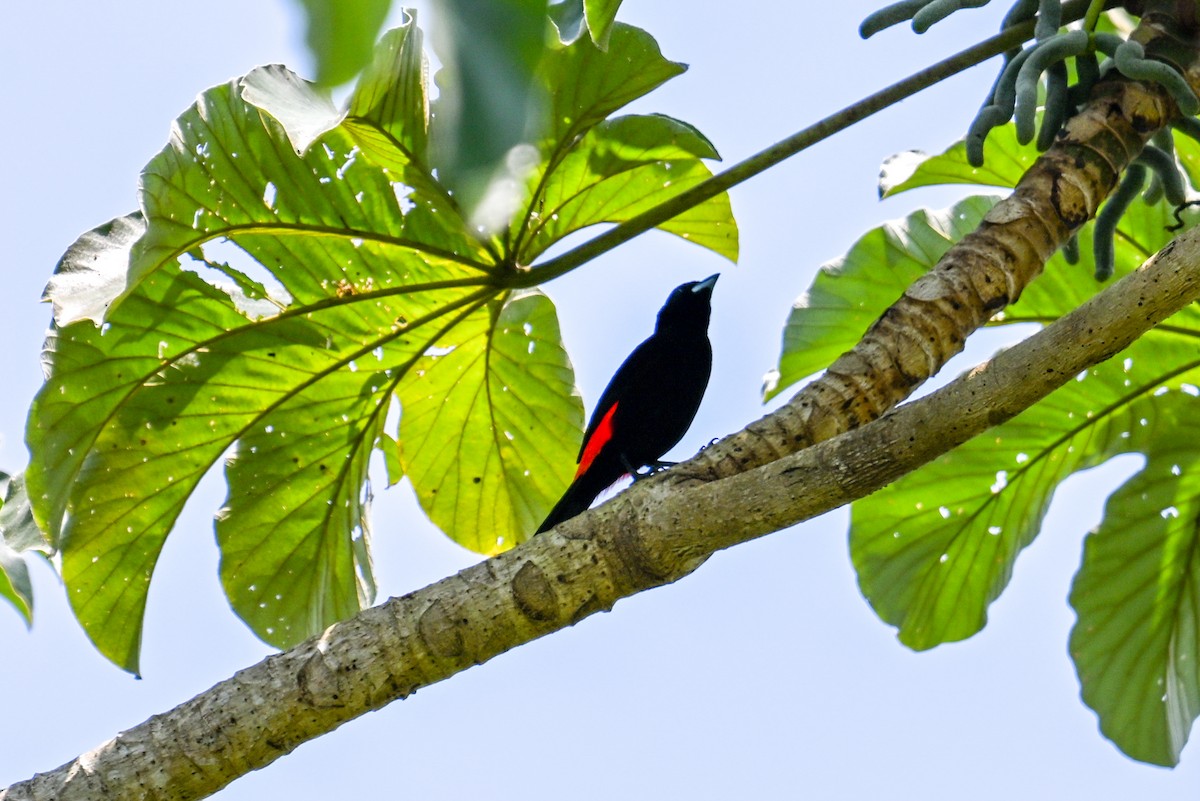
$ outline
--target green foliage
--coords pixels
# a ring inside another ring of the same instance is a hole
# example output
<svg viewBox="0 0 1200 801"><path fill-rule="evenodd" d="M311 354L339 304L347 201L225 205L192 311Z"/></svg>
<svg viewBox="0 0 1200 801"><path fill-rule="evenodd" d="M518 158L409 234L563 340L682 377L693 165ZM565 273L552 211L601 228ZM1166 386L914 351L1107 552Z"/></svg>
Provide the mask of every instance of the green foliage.
<svg viewBox="0 0 1200 801"><path fill-rule="evenodd" d="M570 44L576 41L586 30L596 45L602 50L606 50L621 0L565 0L550 6L550 13L563 43Z"/></svg>
<svg viewBox="0 0 1200 801"><path fill-rule="evenodd" d="M534 77L543 55L547 24L547 0L491 0L483 4L474 0L438 0L440 34L434 44L444 66L437 76L439 91L433 122L443 149L438 155L440 180L459 196L459 204L471 214L484 202L506 211L512 199L505 191L512 173L520 170L521 156L511 152L519 144L537 138L546 125L546 99ZM499 220L491 208L478 209L483 225L496 229L508 219Z"/></svg>
<svg viewBox="0 0 1200 801"><path fill-rule="evenodd" d="M984 626L988 607L1008 583L1018 554L1035 538L1056 487L1071 474L1125 452L1145 453L1148 467L1111 498L1100 530L1089 534L1072 601L1080 617L1070 644L1088 703L1100 714L1103 732L1132 757L1160 764L1174 765L1200 707L1196 665L1200 658L1200 512L1194 499L1194 458L1187 456L1186 422L1200 413L1195 386L1200 384L1200 310L1190 306L1139 340L1117 358L1096 366L1021 414L852 506L850 546L862 591L882 619L897 627L900 640L917 650L969 637ZM850 347L914 277L930 267L955 239L976 227L994 200L973 196L943 213L921 211L868 233L840 260L824 267L789 319L774 393ZM885 170L882 192L891 193L934 183L1014 183L1033 154L1019 150L1011 131L997 130L987 170L975 171L966 161L962 143L915 166L908 176ZM1097 289L1088 264L1070 265L1057 254L1023 296L990 324L1049 323L1074 309ZM1115 267L1122 274L1134 269L1173 238L1170 206L1138 202L1121 218L1115 239ZM1092 225L1080 231L1081 251L1091 253Z"/></svg>
<svg viewBox="0 0 1200 801"><path fill-rule="evenodd" d="M0 472L0 495L3 499L0 509L0 597L11 604L24 619L28 627L32 622L33 603L32 586L24 555L30 552L46 552L49 546L33 521L23 475L10 476Z"/></svg>
<svg viewBox="0 0 1200 801"><path fill-rule="evenodd" d="M325 86L336 86L351 80L370 59L376 38L389 12L392 0L299 0L307 17L306 42L315 59L317 68L316 83Z"/></svg>
<svg viewBox="0 0 1200 801"><path fill-rule="evenodd" d="M1099 713L1102 731L1133 758L1162 765L1176 764L1200 709L1200 641L1200 548L1196 527L1200 516L1200 470L1194 441L1180 434L1194 424L1198 410L1196 398L1175 392L1156 399L1154 425L1138 428L1138 447L1148 454L1146 467L1109 498L1102 525L1086 539L1082 568L1074 581L1070 599L1079 616L1069 646L1078 669L1084 701Z"/></svg>
<svg viewBox="0 0 1200 801"><path fill-rule="evenodd" d="M438 131L431 132L422 37L411 22L384 36L344 111L284 67L263 68L207 92L176 121L169 144L142 173L140 211L85 234L65 255L49 291L59 326L47 344L48 380L32 406L27 433L32 454L27 483L38 523L61 551L63 574L74 611L97 647L119 665L135 671L148 584L164 540L198 481L223 456L229 492L216 523L223 585L235 611L268 643L286 647L357 611L373 597L369 515L371 451L381 449L388 484L408 476L425 510L457 543L490 554L523 541L568 483L582 428L582 409L550 299L530 289L540 279L533 258L564 236L589 225L619 220L710 175L700 159L716 157L705 139L685 124L658 115L605 121L610 113L681 71L644 32L615 24L605 52L585 38L543 52L534 78L556 113L556 124L526 146L530 162L513 186L522 213L496 232L479 230L440 181ZM737 240L727 198L720 195L663 228L733 258ZM398 430L387 423L397 397L401 411Z"/></svg>

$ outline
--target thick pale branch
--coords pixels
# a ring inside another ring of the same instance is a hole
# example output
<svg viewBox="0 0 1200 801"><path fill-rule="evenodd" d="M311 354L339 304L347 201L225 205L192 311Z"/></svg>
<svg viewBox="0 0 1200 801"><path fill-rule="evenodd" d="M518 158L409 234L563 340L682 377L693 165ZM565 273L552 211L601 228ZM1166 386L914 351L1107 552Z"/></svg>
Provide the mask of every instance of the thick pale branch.
<svg viewBox="0 0 1200 801"><path fill-rule="evenodd" d="M1200 231L1186 233L1142 269L1120 281L1075 312L931 396L908 404L879 420L761 469L711 483L679 489L660 479L642 482L615 500L525 544L421 590L366 611L287 652L270 657L165 714L152 718L58 769L0 791L0 801L66 801L103 798L199 799L345 722L531 640L608 609L621 598L683 577L713 552L816 515L869 493L1037 401L1084 369L1113 355L1162 319L1200 297Z"/></svg>
<svg viewBox="0 0 1200 801"><path fill-rule="evenodd" d="M822 376L802 389L786 405L704 452L673 475L673 481L712 480L747 471L873 420L903 400L961 350L968 336L1001 309L1017 300L1027 285L1039 275L1048 259L1091 218L1149 139L1178 113L1168 93L1160 86L1117 78L1099 83L1088 105L1068 123L1055 143L1022 178L1012 195L993 207L980 227L951 248L933 270L918 280L877 320L853 349L841 356ZM1145 20L1134 35L1152 52L1160 42L1194 87L1200 90L1200 73L1194 27L1189 42L1179 40L1180 22L1157 17Z"/></svg>

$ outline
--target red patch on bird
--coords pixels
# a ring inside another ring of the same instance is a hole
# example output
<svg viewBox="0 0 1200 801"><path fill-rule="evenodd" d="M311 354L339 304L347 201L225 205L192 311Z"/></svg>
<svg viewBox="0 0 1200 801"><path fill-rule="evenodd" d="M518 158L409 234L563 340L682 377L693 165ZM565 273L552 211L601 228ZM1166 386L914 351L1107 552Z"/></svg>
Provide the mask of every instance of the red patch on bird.
<svg viewBox="0 0 1200 801"><path fill-rule="evenodd" d="M614 403L612 407L606 412L587 443L581 455L578 469L574 479L577 479L587 471L603 447L612 439L613 431L612 420L618 404Z"/></svg>

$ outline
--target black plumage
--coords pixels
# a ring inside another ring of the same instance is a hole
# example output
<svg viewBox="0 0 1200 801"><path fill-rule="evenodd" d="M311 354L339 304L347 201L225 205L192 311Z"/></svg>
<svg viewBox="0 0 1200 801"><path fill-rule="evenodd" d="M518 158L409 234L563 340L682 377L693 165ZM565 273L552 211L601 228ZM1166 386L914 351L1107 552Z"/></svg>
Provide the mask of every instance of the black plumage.
<svg viewBox="0 0 1200 801"><path fill-rule="evenodd" d="M700 406L711 372L712 353L708 333L712 292L718 276L714 275L702 281L685 283L673 290L658 315L655 331L626 358L609 383L589 420L578 459L579 467L575 479L538 529L538 534L586 510L599 494L623 476L644 467L661 468L660 458L683 438Z"/></svg>

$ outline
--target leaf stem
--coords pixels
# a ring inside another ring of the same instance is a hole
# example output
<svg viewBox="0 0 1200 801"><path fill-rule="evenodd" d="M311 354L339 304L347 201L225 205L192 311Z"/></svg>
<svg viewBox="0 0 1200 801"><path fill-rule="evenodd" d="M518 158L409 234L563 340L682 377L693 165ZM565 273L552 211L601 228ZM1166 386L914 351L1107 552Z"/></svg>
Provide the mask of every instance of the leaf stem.
<svg viewBox="0 0 1200 801"><path fill-rule="evenodd" d="M1094 33L1099 20L1100 15L1104 9L1105 5L1105 0L1091 0L1089 7L1087 9L1084 19L1084 29L1090 34Z"/></svg>
<svg viewBox="0 0 1200 801"><path fill-rule="evenodd" d="M1029 20L1005 29L1000 33L904 79L792 135L715 175L692 188L622 223L577 247L545 262L514 274L507 283L513 287L532 287L560 277L589 261L746 180L780 163L786 159L872 115L941 81L1019 45L1032 35L1036 21ZM1063 21L1078 20L1089 8L1091 0L1071 0L1063 5Z"/></svg>

